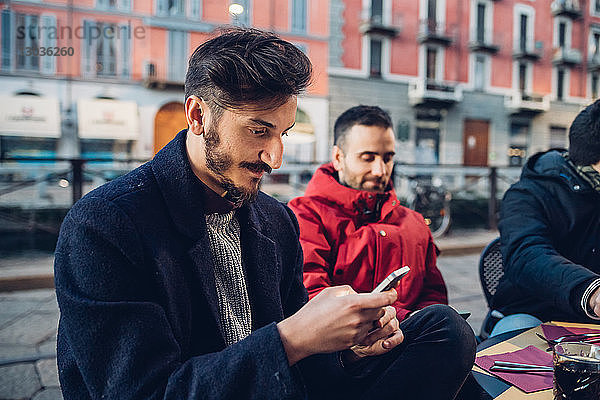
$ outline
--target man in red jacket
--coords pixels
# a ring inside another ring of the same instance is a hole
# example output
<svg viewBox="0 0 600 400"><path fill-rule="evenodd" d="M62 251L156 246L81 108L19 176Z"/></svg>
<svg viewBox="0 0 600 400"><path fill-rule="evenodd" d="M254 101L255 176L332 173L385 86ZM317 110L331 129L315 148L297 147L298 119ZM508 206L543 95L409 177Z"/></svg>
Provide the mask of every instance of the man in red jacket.
<svg viewBox="0 0 600 400"><path fill-rule="evenodd" d="M400 205L391 181L395 144L390 116L379 107L362 105L346 110L336 121L334 129L335 143L332 154L332 162L321 166L308 184L305 195L291 200L288 205L296 214L300 227L300 239L304 255L304 283L311 299L326 287L347 284L358 292L370 292L391 272L408 264L410 271L397 286L398 298L393 305L396 310L398 320L402 320L410 313L432 304L447 304L447 292L443 278L436 265L437 250L429 230L421 215Z"/></svg>

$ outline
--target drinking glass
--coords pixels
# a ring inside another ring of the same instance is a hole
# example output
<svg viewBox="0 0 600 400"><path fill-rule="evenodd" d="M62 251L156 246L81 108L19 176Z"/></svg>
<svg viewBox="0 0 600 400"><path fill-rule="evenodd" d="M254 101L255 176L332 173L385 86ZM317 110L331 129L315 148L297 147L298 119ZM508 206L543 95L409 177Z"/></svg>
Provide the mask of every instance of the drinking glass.
<svg viewBox="0 0 600 400"><path fill-rule="evenodd" d="M568 342L555 345L553 351L554 381L554 400L596 400L600 399L600 346L588 343L578 342Z"/></svg>

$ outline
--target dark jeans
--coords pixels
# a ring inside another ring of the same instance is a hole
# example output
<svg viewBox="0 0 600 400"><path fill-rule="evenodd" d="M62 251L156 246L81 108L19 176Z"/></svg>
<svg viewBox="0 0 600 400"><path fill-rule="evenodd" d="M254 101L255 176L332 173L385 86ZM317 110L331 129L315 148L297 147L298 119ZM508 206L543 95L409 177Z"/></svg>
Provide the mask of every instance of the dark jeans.
<svg viewBox="0 0 600 400"><path fill-rule="evenodd" d="M336 393L331 392L325 397L330 398L359 399L398 399L405 400L422 399L433 400L454 399L471 370L475 358L476 342L472 329L452 308L442 305L431 305L400 323L400 327L405 337L404 342L393 350L381 356L363 359L345 368L349 375L339 386L332 383L331 388L337 387Z"/></svg>

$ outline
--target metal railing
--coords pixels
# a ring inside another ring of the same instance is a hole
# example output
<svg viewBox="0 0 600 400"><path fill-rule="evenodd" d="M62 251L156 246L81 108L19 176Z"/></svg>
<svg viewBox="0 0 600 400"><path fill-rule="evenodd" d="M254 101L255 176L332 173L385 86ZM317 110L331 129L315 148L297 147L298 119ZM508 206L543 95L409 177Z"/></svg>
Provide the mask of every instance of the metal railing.
<svg viewBox="0 0 600 400"><path fill-rule="evenodd" d="M47 158L21 157L0 159L0 208L41 209L49 208L60 209L67 209L89 191L98 186L130 171L147 160L139 159L117 159ZM394 173L394 181L396 192L400 198L407 198L412 187L410 181L416 179L425 179L442 184L444 188L452 193L453 199L479 200L488 199L488 226L495 228L499 198L510 185L518 180L521 167L469 167L461 165L404 164L396 163ZM265 176L261 184L261 190L285 202L295 197L303 195L308 182L319 165L312 163L286 164L271 174Z"/></svg>

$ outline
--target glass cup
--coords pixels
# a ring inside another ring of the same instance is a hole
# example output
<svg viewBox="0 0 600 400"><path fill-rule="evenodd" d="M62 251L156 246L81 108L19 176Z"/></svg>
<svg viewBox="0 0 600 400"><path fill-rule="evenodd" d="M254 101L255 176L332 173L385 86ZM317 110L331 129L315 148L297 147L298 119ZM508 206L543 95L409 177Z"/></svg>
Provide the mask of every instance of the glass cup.
<svg viewBox="0 0 600 400"><path fill-rule="evenodd" d="M600 346L592 344L580 342L568 342L555 345L553 351L554 381L554 400L596 400L600 399Z"/></svg>

